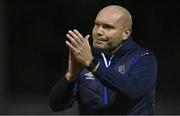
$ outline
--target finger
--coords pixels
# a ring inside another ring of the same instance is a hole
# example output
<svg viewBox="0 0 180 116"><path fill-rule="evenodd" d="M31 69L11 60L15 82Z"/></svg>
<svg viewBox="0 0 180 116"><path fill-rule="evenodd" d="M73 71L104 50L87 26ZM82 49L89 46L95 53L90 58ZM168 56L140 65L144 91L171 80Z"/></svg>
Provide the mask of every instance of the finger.
<svg viewBox="0 0 180 116"><path fill-rule="evenodd" d="M74 52L77 52L77 49L70 43L68 42L70 41L65 41L66 45Z"/></svg>
<svg viewBox="0 0 180 116"><path fill-rule="evenodd" d="M68 40L70 40L72 45L77 48L79 47L79 45L75 39L68 34L66 34L66 37L70 39Z"/></svg>
<svg viewBox="0 0 180 116"><path fill-rule="evenodd" d="M70 55L72 55L72 51L70 47L69 49L69 58L70 60L72 56Z"/></svg>
<svg viewBox="0 0 180 116"><path fill-rule="evenodd" d="M79 34L81 33L77 30L75 29L73 30L75 34L79 37L82 42L84 38L82 35L83 34Z"/></svg>
<svg viewBox="0 0 180 116"><path fill-rule="evenodd" d="M68 33L69 35L70 33L70 36L76 40L79 45L82 45L82 42L80 38L78 37L74 31L69 30Z"/></svg>
<svg viewBox="0 0 180 116"><path fill-rule="evenodd" d="M71 57L71 49L69 49L69 60Z"/></svg>
<svg viewBox="0 0 180 116"><path fill-rule="evenodd" d="M71 49L72 54L71 55L73 54L73 57L76 57L80 55L80 51L74 47L71 43L68 42L70 41L66 41L66 45L70 48L68 49ZM71 57L72 59L72 56Z"/></svg>
<svg viewBox="0 0 180 116"><path fill-rule="evenodd" d="M69 58L68 63L71 64L71 49L69 47Z"/></svg>

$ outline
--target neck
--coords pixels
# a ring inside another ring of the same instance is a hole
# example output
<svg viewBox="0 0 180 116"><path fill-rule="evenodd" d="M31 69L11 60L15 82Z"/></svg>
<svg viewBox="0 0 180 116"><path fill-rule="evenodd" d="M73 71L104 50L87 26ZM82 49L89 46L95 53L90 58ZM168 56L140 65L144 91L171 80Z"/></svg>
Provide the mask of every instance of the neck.
<svg viewBox="0 0 180 116"><path fill-rule="evenodd" d="M121 48L123 44L122 43L118 45L112 52L112 54L113 54Z"/></svg>
<svg viewBox="0 0 180 116"><path fill-rule="evenodd" d="M122 44L119 44L116 48L112 49L104 50L101 52L106 53L104 54L108 57L110 57L117 51L121 48Z"/></svg>

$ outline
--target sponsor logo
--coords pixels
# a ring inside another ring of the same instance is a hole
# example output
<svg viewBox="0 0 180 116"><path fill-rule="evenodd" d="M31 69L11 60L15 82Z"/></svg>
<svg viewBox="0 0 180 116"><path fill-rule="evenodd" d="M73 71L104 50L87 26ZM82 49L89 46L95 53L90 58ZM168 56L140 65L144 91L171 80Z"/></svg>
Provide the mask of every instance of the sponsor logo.
<svg viewBox="0 0 180 116"><path fill-rule="evenodd" d="M86 76L85 79L90 80L94 80L95 79L93 74L90 72L89 72L84 75Z"/></svg>

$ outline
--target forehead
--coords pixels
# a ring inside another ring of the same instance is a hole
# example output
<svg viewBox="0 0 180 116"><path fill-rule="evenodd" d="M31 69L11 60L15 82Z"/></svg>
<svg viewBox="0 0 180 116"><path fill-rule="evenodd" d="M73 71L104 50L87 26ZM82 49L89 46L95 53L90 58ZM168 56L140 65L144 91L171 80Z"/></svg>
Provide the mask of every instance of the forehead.
<svg viewBox="0 0 180 116"><path fill-rule="evenodd" d="M99 12L96 18L95 22L109 24L113 24L111 25L116 24L121 21L120 20L121 13L117 12L114 12L110 10L108 11L103 11Z"/></svg>

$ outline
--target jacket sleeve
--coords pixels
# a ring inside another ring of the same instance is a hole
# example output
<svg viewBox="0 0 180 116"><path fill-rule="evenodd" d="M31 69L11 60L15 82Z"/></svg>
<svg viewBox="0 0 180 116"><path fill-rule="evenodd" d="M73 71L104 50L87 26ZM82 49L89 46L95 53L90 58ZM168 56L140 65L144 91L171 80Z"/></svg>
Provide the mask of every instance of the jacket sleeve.
<svg viewBox="0 0 180 116"><path fill-rule="evenodd" d="M124 94L133 99L137 98L141 96L146 92L154 90L156 81L157 71L157 65L156 58L152 55L146 55L138 59L138 61L132 67L128 74L122 74L113 68L111 67L107 68L102 64L100 64L94 75L105 85L116 92L120 92Z"/></svg>
<svg viewBox="0 0 180 116"><path fill-rule="evenodd" d="M65 76L61 78L60 78L52 88L49 94L49 101L50 107L53 111L57 112L55 111L61 111L66 109L72 107L72 105L75 100L77 89L77 81L73 82L68 82L65 77Z"/></svg>

